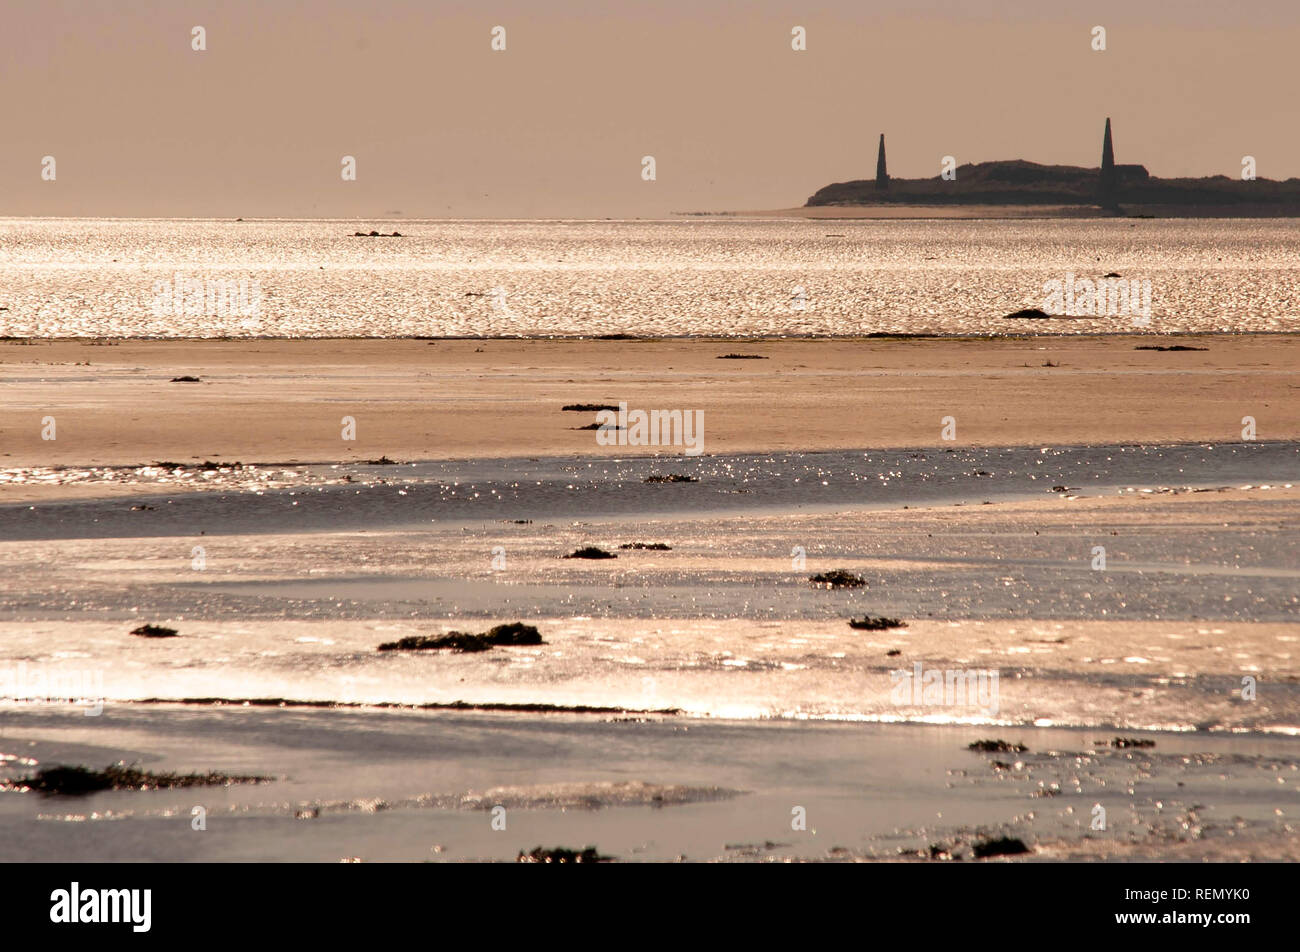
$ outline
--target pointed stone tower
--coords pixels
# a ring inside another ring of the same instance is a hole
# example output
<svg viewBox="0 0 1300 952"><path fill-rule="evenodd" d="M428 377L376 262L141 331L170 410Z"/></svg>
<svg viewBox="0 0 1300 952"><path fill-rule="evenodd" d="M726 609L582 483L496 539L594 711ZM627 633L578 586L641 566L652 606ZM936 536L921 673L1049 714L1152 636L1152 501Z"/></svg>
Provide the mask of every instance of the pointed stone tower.
<svg viewBox="0 0 1300 952"><path fill-rule="evenodd" d="M887 172L885 142L883 133L881 133L879 143L876 176L876 188L880 190L889 188L889 177Z"/></svg>
<svg viewBox="0 0 1300 952"><path fill-rule="evenodd" d="M1110 118L1106 119L1100 175L1100 191L1103 197L1113 197L1117 185Z"/></svg>

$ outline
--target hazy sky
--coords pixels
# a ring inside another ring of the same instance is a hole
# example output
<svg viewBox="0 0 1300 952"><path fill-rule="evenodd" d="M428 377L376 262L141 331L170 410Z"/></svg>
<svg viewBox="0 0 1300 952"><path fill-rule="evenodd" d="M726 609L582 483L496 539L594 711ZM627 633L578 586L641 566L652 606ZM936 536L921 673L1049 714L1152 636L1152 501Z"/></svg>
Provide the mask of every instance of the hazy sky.
<svg viewBox="0 0 1300 952"><path fill-rule="evenodd" d="M886 133L891 175L932 176L947 153L962 162L1007 158L1097 166L1105 116L1112 116L1118 162L1142 162L1156 175L1240 174L1242 155L1255 155L1261 177L1300 177L1300 1L985 0L836 0L832 2L503 0L451 3L434 0L176 0L3 0L0 4L0 215L574 217L658 216L678 211L777 208L798 205L825 183L874 176L876 138ZM356 156L357 180L341 180L342 156ZM1107 51L1091 50L1091 29L1107 28ZM791 29L806 28L807 51L791 50ZM191 50L191 28L206 28L206 51ZM491 50L491 29L506 27L506 51ZM41 180L42 157L55 156L56 181ZM655 156L657 180L643 182L641 159Z"/></svg>

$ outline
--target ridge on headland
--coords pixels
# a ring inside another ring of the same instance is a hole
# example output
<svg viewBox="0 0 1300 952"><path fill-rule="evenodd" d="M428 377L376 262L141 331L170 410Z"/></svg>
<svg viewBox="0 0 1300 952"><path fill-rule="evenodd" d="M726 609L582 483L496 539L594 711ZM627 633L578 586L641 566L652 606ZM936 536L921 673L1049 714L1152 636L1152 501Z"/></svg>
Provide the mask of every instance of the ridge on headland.
<svg viewBox="0 0 1300 952"><path fill-rule="evenodd" d="M1276 214L1300 214L1300 179L1292 178L1282 181L1259 178L1240 180L1221 175L1197 178L1156 178L1141 164L1114 164L1110 119L1106 121L1101 168L1064 165L1044 165L1022 159L963 164L947 174L918 180L889 177L885 167L884 136L880 139L876 177L826 185L809 198L803 207L889 205L1068 205L1093 206L1113 212L1124 212L1123 206L1222 207Z"/></svg>

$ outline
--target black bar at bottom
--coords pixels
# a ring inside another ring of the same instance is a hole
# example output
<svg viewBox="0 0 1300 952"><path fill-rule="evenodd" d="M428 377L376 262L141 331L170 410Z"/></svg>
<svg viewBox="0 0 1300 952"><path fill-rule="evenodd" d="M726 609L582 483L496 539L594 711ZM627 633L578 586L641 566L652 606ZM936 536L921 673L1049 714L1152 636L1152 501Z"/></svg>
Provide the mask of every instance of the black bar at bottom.
<svg viewBox="0 0 1300 952"><path fill-rule="evenodd" d="M397 929L457 943L519 931L538 940L553 930L556 940L610 943L666 930L697 940L715 934L730 941L773 927L817 931L837 925L868 936L897 925L906 933L918 924L934 939L933 929L955 928L969 938L1083 935L1166 935L1184 942L1192 933L1227 942L1289 921L1290 868L1281 864L1178 866L1151 864L1055 864L988 862L960 864L763 865L605 865L597 871L550 871L528 865L426 864L8 865L0 868L4 936L9 943L22 936L89 938L101 935L207 942L283 936L301 940L337 940L340 934L377 929L376 939Z"/></svg>

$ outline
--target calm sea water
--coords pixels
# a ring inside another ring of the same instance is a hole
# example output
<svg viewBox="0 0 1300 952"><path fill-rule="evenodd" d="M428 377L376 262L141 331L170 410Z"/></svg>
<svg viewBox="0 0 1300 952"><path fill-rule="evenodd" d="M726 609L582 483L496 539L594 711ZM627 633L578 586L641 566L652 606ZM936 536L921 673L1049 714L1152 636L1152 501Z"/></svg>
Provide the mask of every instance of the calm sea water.
<svg viewBox="0 0 1300 952"><path fill-rule="evenodd" d="M1295 220L906 221L448 222L263 221L48 219L4 219L0 221L0 336L229 336L694 335L852 335L876 332L974 333L1083 332L1122 330L1225 332L1300 330L1300 223ZM1087 315L1046 322L1006 321L1002 315L1027 306L1049 309L1046 282L1102 278L1111 272L1150 288L1149 324L1128 315ZM401 237L355 237L372 229L401 232Z"/></svg>

